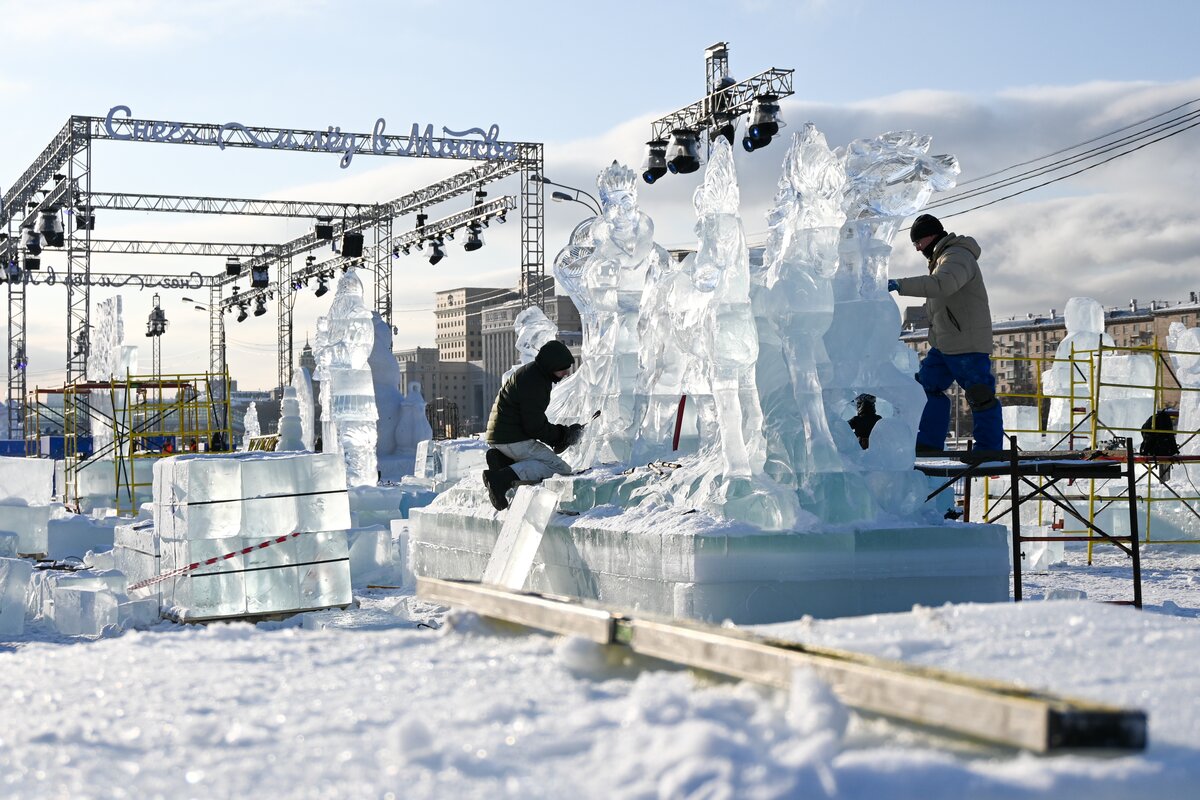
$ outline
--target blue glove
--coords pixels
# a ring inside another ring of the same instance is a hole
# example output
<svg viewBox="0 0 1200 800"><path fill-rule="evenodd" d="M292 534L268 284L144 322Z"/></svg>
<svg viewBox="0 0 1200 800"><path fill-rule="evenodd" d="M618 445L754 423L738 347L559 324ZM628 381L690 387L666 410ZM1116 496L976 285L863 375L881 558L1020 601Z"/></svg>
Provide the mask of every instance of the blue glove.
<svg viewBox="0 0 1200 800"><path fill-rule="evenodd" d="M887 288L889 292L895 292L899 290L899 285L897 281L893 279L888 280Z"/></svg>

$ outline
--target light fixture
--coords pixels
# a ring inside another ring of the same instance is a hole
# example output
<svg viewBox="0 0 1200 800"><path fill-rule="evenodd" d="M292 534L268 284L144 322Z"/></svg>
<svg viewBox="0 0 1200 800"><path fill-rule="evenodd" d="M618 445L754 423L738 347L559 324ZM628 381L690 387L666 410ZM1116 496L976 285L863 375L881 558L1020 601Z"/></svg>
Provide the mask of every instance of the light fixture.
<svg viewBox="0 0 1200 800"><path fill-rule="evenodd" d="M450 229L445 231L442 235L442 239L445 241L453 241L455 236L455 231L452 229Z"/></svg>
<svg viewBox="0 0 1200 800"><path fill-rule="evenodd" d="M324 240L328 241L333 239L333 228L332 217L318 217L314 227L314 235L317 240Z"/></svg>
<svg viewBox="0 0 1200 800"><path fill-rule="evenodd" d="M258 317L266 314L266 296L261 294L255 298L255 308L253 312L254 316Z"/></svg>
<svg viewBox="0 0 1200 800"><path fill-rule="evenodd" d="M270 282L268 268L265 264L251 264L251 289L262 289L267 287Z"/></svg>
<svg viewBox="0 0 1200 800"><path fill-rule="evenodd" d="M21 229L21 245L28 253L34 256L39 255L42 249L42 243L41 236L31 227L26 226Z"/></svg>
<svg viewBox="0 0 1200 800"><path fill-rule="evenodd" d="M21 268L14 259L6 264L5 275L9 283L15 284L21 282Z"/></svg>
<svg viewBox="0 0 1200 800"><path fill-rule="evenodd" d="M392 256L394 259L398 259L400 255L400 250L398 246L393 246L392 251Z"/></svg>
<svg viewBox="0 0 1200 800"><path fill-rule="evenodd" d="M411 245L405 244L400 247L402 253L407 256L411 253Z"/></svg>
<svg viewBox="0 0 1200 800"><path fill-rule="evenodd" d="M362 257L363 245L363 234L360 232L343 233L341 245L342 256L346 258L358 258Z"/></svg>
<svg viewBox="0 0 1200 800"><path fill-rule="evenodd" d="M24 260L24 267L26 271L35 271L40 270L40 258L26 253Z"/></svg>
<svg viewBox="0 0 1200 800"><path fill-rule="evenodd" d="M26 369L27 365L27 359L23 344L18 344L15 348L13 368L19 371Z"/></svg>
<svg viewBox="0 0 1200 800"><path fill-rule="evenodd" d="M751 151L765 147L778 132L782 124L779 115L780 109L777 96L768 94L757 96L752 105L747 126L747 133L742 142L744 149Z"/></svg>
<svg viewBox="0 0 1200 800"><path fill-rule="evenodd" d="M329 290L327 284L327 280L326 275L322 274L318 276L318 285L314 293L317 298L324 296Z"/></svg>
<svg viewBox="0 0 1200 800"><path fill-rule="evenodd" d="M77 230L83 230L90 231L94 230L95 222L95 215L83 206L76 206L74 212L75 225Z"/></svg>
<svg viewBox="0 0 1200 800"><path fill-rule="evenodd" d="M306 258L305 263L306 267L312 267L316 261L316 257L310 254Z"/></svg>
<svg viewBox="0 0 1200 800"><path fill-rule="evenodd" d="M248 317L247 306L243 303L239 303L238 305L239 313L235 320L239 323L244 322Z"/></svg>
<svg viewBox="0 0 1200 800"><path fill-rule="evenodd" d="M431 252L429 259L431 266L438 264L445 256L443 240L439 239L430 240Z"/></svg>
<svg viewBox="0 0 1200 800"><path fill-rule="evenodd" d="M506 220L507 209L502 209L495 217L495 221L500 224L505 224Z"/></svg>
<svg viewBox="0 0 1200 800"><path fill-rule="evenodd" d="M666 153L667 141L660 139L656 139L647 143L647 154L645 162L642 168L642 178L647 183L652 184L657 180L667 174Z"/></svg>
<svg viewBox="0 0 1200 800"><path fill-rule="evenodd" d="M63 227L56 208L41 211L36 230L44 239L46 246L58 248L63 247L65 239Z"/></svg>
<svg viewBox="0 0 1200 800"><path fill-rule="evenodd" d="M464 244L464 251L471 252L480 249L483 244L480 234L480 225L476 222L469 224L467 240Z"/></svg>
<svg viewBox="0 0 1200 800"><path fill-rule="evenodd" d="M678 129L673 131L665 154L668 170L673 174L688 174L697 171L700 165L699 146L699 138L696 130Z"/></svg>
<svg viewBox="0 0 1200 800"><path fill-rule="evenodd" d="M242 270L240 259L236 256L229 256L226 260L225 267L227 276L235 277L240 275Z"/></svg>
<svg viewBox="0 0 1200 800"><path fill-rule="evenodd" d="M428 215L424 213L418 213L416 219L416 230L420 231L424 229L426 222L428 218Z"/></svg>
<svg viewBox="0 0 1200 800"><path fill-rule="evenodd" d="M165 316L165 311L161 308L159 295L155 294L152 299L152 308L149 315L146 336L149 337L158 337L162 335L166 332L168 325L168 321Z"/></svg>

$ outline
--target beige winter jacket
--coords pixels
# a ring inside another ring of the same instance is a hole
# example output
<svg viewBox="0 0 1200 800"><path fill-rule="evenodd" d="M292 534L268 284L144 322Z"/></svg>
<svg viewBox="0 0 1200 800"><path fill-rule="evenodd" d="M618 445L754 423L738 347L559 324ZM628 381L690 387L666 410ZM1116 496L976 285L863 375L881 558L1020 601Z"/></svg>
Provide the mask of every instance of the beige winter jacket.
<svg viewBox="0 0 1200 800"><path fill-rule="evenodd" d="M929 261L930 275L896 279L899 295L925 297L930 323L929 341L931 346L947 354L979 353L992 354L992 328L988 296L977 260L982 250L973 238L949 233L938 242Z"/></svg>

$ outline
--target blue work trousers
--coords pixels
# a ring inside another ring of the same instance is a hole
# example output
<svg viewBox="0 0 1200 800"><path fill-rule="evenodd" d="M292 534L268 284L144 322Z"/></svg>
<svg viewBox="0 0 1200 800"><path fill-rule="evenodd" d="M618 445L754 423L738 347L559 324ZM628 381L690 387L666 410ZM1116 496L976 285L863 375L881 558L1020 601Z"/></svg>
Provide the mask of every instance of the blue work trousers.
<svg viewBox="0 0 1200 800"><path fill-rule="evenodd" d="M970 402L973 418L973 435L976 449L1001 450L1005 447L1001 406L995 398L995 383L989 355L983 353L945 354L935 348L930 350L922 361L916 377L926 392L927 400L920 421L917 437L917 447L937 450L944 449L950 423L951 402L945 391L956 381L963 390ZM980 397L993 398L981 409L977 408Z"/></svg>

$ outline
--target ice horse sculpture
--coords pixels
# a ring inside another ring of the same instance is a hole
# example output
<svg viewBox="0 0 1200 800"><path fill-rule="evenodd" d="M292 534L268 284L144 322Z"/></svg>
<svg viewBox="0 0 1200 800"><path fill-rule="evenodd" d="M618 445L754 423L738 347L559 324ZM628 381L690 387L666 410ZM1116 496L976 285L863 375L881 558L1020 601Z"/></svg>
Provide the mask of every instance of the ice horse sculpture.
<svg viewBox="0 0 1200 800"><path fill-rule="evenodd" d="M378 436L374 383L369 361L374 345L375 328L371 312L364 302L363 286L355 271L350 268L340 279L328 313L317 320L316 355L322 375L323 445L324 452L342 452L349 486L374 486L379 482L376 447Z"/></svg>
<svg viewBox="0 0 1200 800"><path fill-rule="evenodd" d="M912 469L915 433L925 402L924 392L913 378L918 365L916 355L899 341L900 321L899 309L886 290L891 243L904 219L921 211L934 191L952 188L960 168L954 156L928 154L932 138L905 131L856 140L838 152L846 170L846 185L841 205L847 216L841 232L838 269L833 278L834 317L824 339L829 358L823 365L821 380L827 421L850 479L844 492L831 489L819 516L829 521L873 518L881 513L906 517L916 512L928 491L923 477ZM863 450L846 422L856 396L863 393L875 395L882 416L871 433L869 449Z"/></svg>

